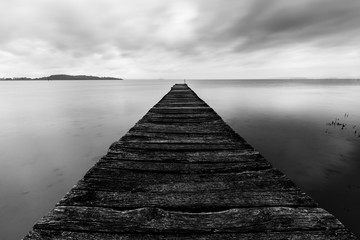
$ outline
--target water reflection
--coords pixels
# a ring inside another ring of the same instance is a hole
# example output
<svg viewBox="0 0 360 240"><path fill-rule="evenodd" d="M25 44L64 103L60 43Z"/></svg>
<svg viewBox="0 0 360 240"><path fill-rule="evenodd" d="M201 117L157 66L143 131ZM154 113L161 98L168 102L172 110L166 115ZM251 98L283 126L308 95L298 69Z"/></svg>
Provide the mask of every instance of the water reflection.
<svg viewBox="0 0 360 240"><path fill-rule="evenodd" d="M357 204L360 200L360 138L354 135L352 127L356 125L355 129L359 129L360 123L360 100L357 96L360 89L360 84L357 80L339 83L313 82L293 82L283 84L279 81L268 82L260 81L245 84L241 82L230 81L221 83L207 82L210 87L204 88L202 83L194 83L193 89L221 115L225 121L268 159L273 165L281 170L304 190L312 196L321 206L334 214L354 232L360 236L357 220L360 216L360 208ZM327 124L330 120L338 118L343 123L347 124L348 128L330 128Z"/></svg>
<svg viewBox="0 0 360 240"><path fill-rule="evenodd" d="M19 239L31 228L34 222L49 211L60 199L107 150L111 143L123 135L168 91L175 81L55 81L51 82L0 82L0 131L3 135L0 139L0 239ZM233 128L278 168L286 174L325 208L333 213L355 232L360 214L360 208L357 204L360 200L360 139L353 134L352 125L360 126L360 100L357 95L360 90L360 83L351 81L330 83L298 81L293 82L275 81L188 81L188 84ZM334 128L326 124L338 118L349 125L347 129ZM345 113L350 115L344 119Z"/></svg>
<svg viewBox="0 0 360 240"><path fill-rule="evenodd" d="M118 139L128 131L172 86L172 82L134 82L104 81L100 82L92 81L54 81L50 82L0 82L0 136L0 240L19 239L31 228L35 221L47 213L61 198L107 150L111 143Z"/></svg>

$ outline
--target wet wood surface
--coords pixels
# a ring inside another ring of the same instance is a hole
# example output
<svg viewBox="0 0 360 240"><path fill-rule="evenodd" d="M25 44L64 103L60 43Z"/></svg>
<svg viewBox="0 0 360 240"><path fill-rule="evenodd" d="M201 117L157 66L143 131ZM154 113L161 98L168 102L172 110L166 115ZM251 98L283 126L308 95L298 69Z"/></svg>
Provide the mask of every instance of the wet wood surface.
<svg viewBox="0 0 360 240"><path fill-rule="evenodd" d="M312 239L316 240L329 239L357 239L354 235L345 228L339 220L325 210L318 207L316 203L281 172L273 168L267 160L234 131L203 101L185 84L176 84L125 136L111 145L107 154L88 171L84 177L65 195L51 212L38 221L24 239L207 239Z"/></svg>

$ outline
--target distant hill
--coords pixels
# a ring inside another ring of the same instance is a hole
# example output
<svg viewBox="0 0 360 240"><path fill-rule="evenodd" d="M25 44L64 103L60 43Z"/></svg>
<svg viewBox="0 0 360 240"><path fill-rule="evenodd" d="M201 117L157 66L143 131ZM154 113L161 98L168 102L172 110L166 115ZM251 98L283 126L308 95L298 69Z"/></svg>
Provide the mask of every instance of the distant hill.
<svg viewBox="0 0 360 240"><path fill-rule="evenodd" d="M70 75L62 74L58 74L56 75L51 75L47 77L45 77L34 79L37 80L122 80L121 78L107 77L90 76L86 75Z"/></svg>
<svg viewBox="0 0 360 240"><path fill-rule="evenodd" d="M36 78L21 77L7 78L1 78L0 80L11 80L16 81L23 80L21 81L30 80L124 80L120 78L108 77L100 77L96 76L80 75L71 75L61 74L57 74L55 75L51 75L46 77Z"/></svg>

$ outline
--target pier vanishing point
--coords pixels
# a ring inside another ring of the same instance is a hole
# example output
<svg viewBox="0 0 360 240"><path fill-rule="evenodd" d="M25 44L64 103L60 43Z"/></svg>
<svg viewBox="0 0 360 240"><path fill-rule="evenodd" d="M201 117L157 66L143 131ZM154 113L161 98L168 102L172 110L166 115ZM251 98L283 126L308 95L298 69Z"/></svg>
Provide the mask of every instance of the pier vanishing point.
<svg viewBox="0 0 360 240"><path fill-rule="evenodd" d="M81 239L85 240L102 239L121 239L125 240L138 239L244 239L248 240L259 239L345 239L357 239L339 220L325 210L317 206L313 199L303 192L281 172L276 169L223 121L219 115L203 101L185 84L175 84L167 94L125 135L121 139L110 146L109 150L63 198L52 211L35 223L33 229L25 236L24 240L53 239Z"/></svg>

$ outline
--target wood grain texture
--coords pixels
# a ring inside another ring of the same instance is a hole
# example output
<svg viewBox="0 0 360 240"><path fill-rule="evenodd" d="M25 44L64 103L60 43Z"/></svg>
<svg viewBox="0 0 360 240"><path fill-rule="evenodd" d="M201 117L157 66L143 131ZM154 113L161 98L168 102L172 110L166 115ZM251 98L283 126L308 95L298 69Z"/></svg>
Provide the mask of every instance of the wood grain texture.
<svg viewBox="0 0 360 240"><path fill-rule="evenodd" d="M235 162L185 162L188 158L184 157L184 158L171 159L167 160L162 158L157 161L147 157L148 161L133 160L129 160L117 159L117 154L113 157L108 156L99 160L97 166L104 168L123 169L141 171L166 172L193 173L205 173L228 172L241 172L246 171L267 169L271 168L271 164L263 159L256 159L252 160L251 158L241 159ZM182 161L182 159L186 159Z"/></svg>
<svg viewBox="0 0 360 240"><path fill-rule="evenodd" d="M216 151L183 151L179 152L171 151L143 151L139 149L135 150L131 149L124 149L113 147L111 146L105 158L117 159L121 160L144 161L166 162L173 163L171 162L198 163L205 162L209 163L224 162L239 162L251 160L256 161L262 161L265 159L250 146L245 149L228 150ZM117 142L113 144L117 145Z"/></svg>
<svg viewBox="0 0 360 240"><path fill-rule="evenodd" d="M317 207L316 203L281 172L273 167L264 157L228 126L215 111L204 102L185 84L175 84L163 98L120 139L112 144L107 152L61 200L51 212L39 220L25 237L24 240L57 239L125 239L201 239L205 240L238 239L252 240L257 239L310 239L314 240L357 239L335 217L323 209Z"/></svg>
<svg viewBox="0 0 360 240"><path fill-rule="evenodd" d="M110 192L109 191L79 190L73 189L57 204L60 206L81 206L104 207L108 207L116 209L130 209L144 207L161 207L167 209L178 209L191 212L202 211L213 211L222 209L246 207L291 206L289 207L303 206L314 207L316 205L310 197L298 190L274 191L269 192L263 191L246 191L240 190L189 192L167 192L161 193L145 192L135 192L131 191L123 192L114 191Z"/></svg>
<svg viewBox="0 0 360 240"><path fill-rule="evenodd" d="M38 229L61 230L75 230L102 232L111 232L126 233L130 232L149 233L161 233L166 232L187 233L191 232L198 233L205 233L222 232L226 233L235 232L287 231L310 230L308 229L321 230L343 228L343 225L335 218L324 210L317 208L264 207L262 208L238 208L215 212L205 212L195 213L174 211L170 211L159 208L143 208L121 211L108 208L92 207L62 206L57 206L49 214L38 221L33 228Z"/></svg>
<svg viewBox="0 0 360 240"><path fill-rule="evenodd" d="M148 234L130 233L126 234L116 233L81 232L60 231L44 230L36 229L38 230L31 231L27 237L23 240L38 240L42 239L71 240L75 239L82 240L96 240L100 239L115 240L177 240L175 239L192 240L196 239L203 240L356 240L357 238L346 229L337 229L322 231L300 231L282 232L250 233L221 233L223 234L215 233L210 234L192 233L179 233L157 234Z"/></svg>

